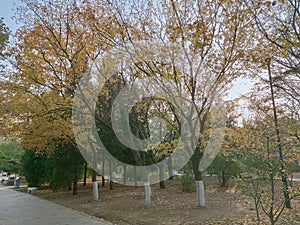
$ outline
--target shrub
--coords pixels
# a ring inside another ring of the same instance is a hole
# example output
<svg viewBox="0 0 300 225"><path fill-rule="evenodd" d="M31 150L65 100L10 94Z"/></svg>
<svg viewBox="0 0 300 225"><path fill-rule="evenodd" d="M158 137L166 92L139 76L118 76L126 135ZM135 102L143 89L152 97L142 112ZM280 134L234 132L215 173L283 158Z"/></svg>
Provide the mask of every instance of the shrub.
<svg viewBox="0 0 300 225"><path fill-rule="evenodd" d="M183 168L183 175L181 180L182 186L183 193L184 192L189 192L187 193L194 192L196 190L195 181L192 165L190 160Z"/></svg>

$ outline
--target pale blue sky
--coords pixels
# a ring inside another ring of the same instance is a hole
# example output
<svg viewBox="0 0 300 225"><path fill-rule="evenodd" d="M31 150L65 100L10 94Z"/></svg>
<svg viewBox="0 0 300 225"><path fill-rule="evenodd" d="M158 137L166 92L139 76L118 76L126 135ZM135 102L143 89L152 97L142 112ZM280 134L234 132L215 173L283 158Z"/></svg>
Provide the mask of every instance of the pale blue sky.
<svg viewBox="0 0 300 225"><path fill-rule="evenodd" d="M12 9L16 7L16 5L20 5L20 4L19 0L0 0L0 17L3 17L4 19L5 24L13 31L15 31L18 27L18 25L10 18L13 16L14 16L15 11Z"/></svg>

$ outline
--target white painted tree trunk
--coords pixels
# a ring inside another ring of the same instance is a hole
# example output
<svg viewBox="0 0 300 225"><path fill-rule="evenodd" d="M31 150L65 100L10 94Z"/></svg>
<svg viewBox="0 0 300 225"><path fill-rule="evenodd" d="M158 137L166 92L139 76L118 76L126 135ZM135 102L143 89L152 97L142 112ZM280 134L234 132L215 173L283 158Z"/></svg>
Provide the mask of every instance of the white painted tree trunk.
<svg viewBox="0 0 300 225"><path fill-rule="evenodd" d="M124 165L123 168L123 183L125 186L126 182L126 165Z"/></svg>
<svg viewBox="0 0 300 225"><path fill-rule="evenodd" d="M99 199L98 188L98 182L97 181L93 181L92 183L93 187L93 200L98 200Z"/></svg>
<svg viewBox="0 0 300 225"><path fill-rule="evenodd" d="M147 182L144 182L145 194L145 205L150 205L151 201L151 187L149 181L145 181Z"/></svg>
<svg viewBox="0 0 300 225"><path fill-rule="evenodd" d="M196 189L197 201L197 205L201 207L205 207L205 199L204 186L203 181L196 181Z"/></svg>

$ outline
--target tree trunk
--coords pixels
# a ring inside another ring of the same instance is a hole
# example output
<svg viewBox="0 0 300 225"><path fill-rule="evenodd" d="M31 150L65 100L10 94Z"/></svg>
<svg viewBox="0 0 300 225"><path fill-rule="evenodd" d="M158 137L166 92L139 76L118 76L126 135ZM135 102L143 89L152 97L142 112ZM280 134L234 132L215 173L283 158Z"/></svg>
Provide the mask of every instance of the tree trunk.
<svg viewBox="0 0 300 225"><path fill-rule="evenodd" d="M73 184L73 195L77 195L78 193L78 185L77 181L74 181Z"/></svg>
<svg viewBox="0 0 300 225"><path fill-rule="evenodd" d="M105 173L104 169L105 171L105 165L104 160L103 158L102 167L102 187L106 186L105 185L105 178L104 175L105 177L104 171Z"/></svg>
<svg viewBox="0 0 300 225"><path fill-rule="evenodd" d="M222 183L221 181L221 187L225 187L226 185L226 179L225 175L226 177L225 172L224 170L221 170L221 179Z"/></svg>
<svg viewBox="0 0 300 225"><path fill-rule="evenodd" d="M125 186L126 182L126 165L124 165L123 168L123 173L124 171L123 178L123 183Z"/></svg>
<svg viewBox="0 0 300 225"><path fill-rule="evenodd" d="M144 185L145 191L145 205L150 205L151 201L151 188L148 177L145 179Z"/></svg>
<svg viewBox="0 0 300 225"><path fill-rule="evenodd" d="M204 185L203 180L198 180L194 181L196 182L196 188L197 202L197 206L204 207L205 207L206 203L205 202L205 198Z"/></svg>
<svg viewBox="0 0 300 225"><path fill-rule="evenodd" d="M97 201L99 198L98 187L97 178L97 174L95 170L92 170L92 178L93 194L93 200Z"/></svg>
<svg viewBox="0 0 300 225"><path fill-rule="evenodd" d="M256 212L257 221L260 221L259 208L259 200L255 198L254 200L255 204L255 208Z"/></svg>
<svg viewBox="0 0 300 225"><path fill-rule="evenodd" d="M134 168L134 181L136 187L137 185L137 178L136 169L136 165Z"/></svg>
<svg viewBox="0 0 300 225"><path fill-rule="evenodd" d="M168 168L169 180L172 180L173 178L172 163L172 159L170 156L168 159Z"/></svg>
<svg viewBox="0 0 300 225"><path fill-rule="evenodd" d="M83 186L86 186L87 172L87 168L88 164L89 163L85 162L84 169L84 175Z"/></svg>
<svg viewBox="0 0 300 225"><path fill-rule="evenodd" d="M162 167L160 165L159 170L160 184L160 188L163 189L165 188L164 177L164 172Z"/></svg>
<svg viewBox="0 0 300 225"><path fill-rule="evenodd" d="M200 207L205 207L206 203L205 202L205 197L204 186L203 181L202 174L199 170L199 165L202 155L199 148L197 147L192 157L191 158L193 168L194 176L195 176L196 190L197 206Z"/></svg>
<svg viewBox="0 0 300 225"><path fill-rule="evenodd" d="M290 198L289 196L288 187L289 189L287 174L286 175L284 171L286 171L283 153L282 149L281 138L278 121L277 112L277 106L276 108L273 86L273 78L271 72L271 58L268 63L268 68L269 82L271 94L271 98L272 102L274 119L276 136L277 136L277 147L279 152L279 156L281 167L281 177L283 185L283 192L285 199L285 207L289 209L291 208Z"/></svg>
<svg viewBox="0 0 300 225"><path fill-rule="evenodd" d="M103 175L101 176L102 180L102 187L105 187L105 176Z"/></svg>
<svg viewBox="0 0 300 225"><path fill-rule="evenodd" d="M112 181L113 177L113 172L112 163L113 162L109 161L109 167L110 181L109 186L111 191L112 189L113 191L113 179Z"/></svg>

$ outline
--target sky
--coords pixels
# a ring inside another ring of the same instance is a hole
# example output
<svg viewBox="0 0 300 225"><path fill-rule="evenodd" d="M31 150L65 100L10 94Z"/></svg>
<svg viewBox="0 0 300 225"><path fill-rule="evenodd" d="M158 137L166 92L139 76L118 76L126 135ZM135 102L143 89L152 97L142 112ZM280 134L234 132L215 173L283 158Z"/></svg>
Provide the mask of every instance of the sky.
<svg viewBox="0 0 300 225"><path fill-rule="evenodd" d="M241 97L241 95L245 95L252 90L250 89L253 88L254 84L256 81L251 80L247 78L238 78L237 80L233 82L232 87L230 91L230 97L229 95L228 99L233 99Z"/></svg>
<svg viewBox="0 0 300 225"><path fill-rule="evenodd" d="M15 11L13 10L16 6L17 5L21 3L17 0L0 0L0 17L3 17L4 19L4 23L13 31L15 31L18 27L18 25L10 18L13 16L14 16Z"/></svg>

